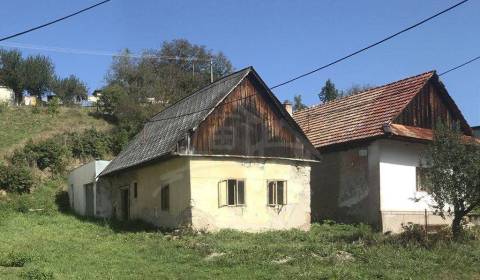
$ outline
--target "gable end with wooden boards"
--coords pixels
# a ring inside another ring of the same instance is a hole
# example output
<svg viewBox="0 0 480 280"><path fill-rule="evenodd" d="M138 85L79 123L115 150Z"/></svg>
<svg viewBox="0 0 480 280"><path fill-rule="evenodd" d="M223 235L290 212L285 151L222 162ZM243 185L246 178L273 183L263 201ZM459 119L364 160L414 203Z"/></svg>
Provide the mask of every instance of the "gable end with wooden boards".
<svg viewBox="0 0 480 280"><path fill-rule="evenodd" d="M230 94L226 96L198 126L192 134L190 151L186 151L187 154L212 155L276 158L287 158L294 159L315 160L319 154L303 133L300 128L278 100L265 85L253 69L233 90Z"/></svg>

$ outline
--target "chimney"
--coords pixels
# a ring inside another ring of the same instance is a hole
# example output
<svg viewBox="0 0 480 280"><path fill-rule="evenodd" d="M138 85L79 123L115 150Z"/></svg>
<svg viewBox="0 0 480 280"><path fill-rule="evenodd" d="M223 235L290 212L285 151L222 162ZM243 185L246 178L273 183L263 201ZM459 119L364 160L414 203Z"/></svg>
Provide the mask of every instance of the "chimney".
<svg viewBox="0 0 480 280"><path fill-rule="evenodd" d="M291 115L292 115L293 111L292 103L288 100L285 100L283 104L286 111Z"/></svg>

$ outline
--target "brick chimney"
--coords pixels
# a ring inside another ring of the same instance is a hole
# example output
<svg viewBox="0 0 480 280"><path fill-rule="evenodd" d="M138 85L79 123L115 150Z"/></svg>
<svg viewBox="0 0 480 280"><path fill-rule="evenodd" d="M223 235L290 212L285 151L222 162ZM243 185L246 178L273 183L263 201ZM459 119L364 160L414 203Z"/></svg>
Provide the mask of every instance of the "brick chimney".
<svg viewBox="0 0 480 280"><path fill-rule="evenodd" d="M291 115L292 115L293 111L292 103L288 100L285 100L283 104L286 111Z"/></svg>

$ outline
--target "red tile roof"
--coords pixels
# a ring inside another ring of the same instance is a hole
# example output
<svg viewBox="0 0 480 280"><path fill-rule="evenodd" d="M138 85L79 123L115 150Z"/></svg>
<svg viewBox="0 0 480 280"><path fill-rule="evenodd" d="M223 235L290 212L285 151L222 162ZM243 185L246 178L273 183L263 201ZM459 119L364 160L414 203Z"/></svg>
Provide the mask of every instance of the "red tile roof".
<svg viewBox="0 0 480 280"><path fill-rule="evenodd" d="M398 124L389 124L390 131L392 135L398 136L415 139L427 140L432 140L434 135L433 130L424 128L409 126ZM467 143L475 143L480 144L480 139L471 136L463 135L461 139Z"/></svg>
<svg viewBox="0 0 480 280"><path fill-rule="evenodd" d="M385 85L373 88L366 91L302 110L294 112L293 116L309 139L316 148L324 147L330 145L384 135L383 125L388 124L407 106L410 101L435 74L434 70L415 76L411 77Z"/></svg>

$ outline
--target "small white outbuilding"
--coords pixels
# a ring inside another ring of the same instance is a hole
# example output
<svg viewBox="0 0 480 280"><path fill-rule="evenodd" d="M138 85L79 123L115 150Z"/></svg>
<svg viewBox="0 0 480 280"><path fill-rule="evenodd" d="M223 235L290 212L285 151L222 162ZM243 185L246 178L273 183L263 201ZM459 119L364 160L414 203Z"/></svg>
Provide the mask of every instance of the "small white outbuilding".
<svg viewBox="0 0 480 280"><path fill-rule="evenodd" d="M99 160L92 161L71 171L68 177L68 191L70 206L76 214L87 216L96 216L97 207L96 206L97 178L98 176L111 161Z"/></svg>

